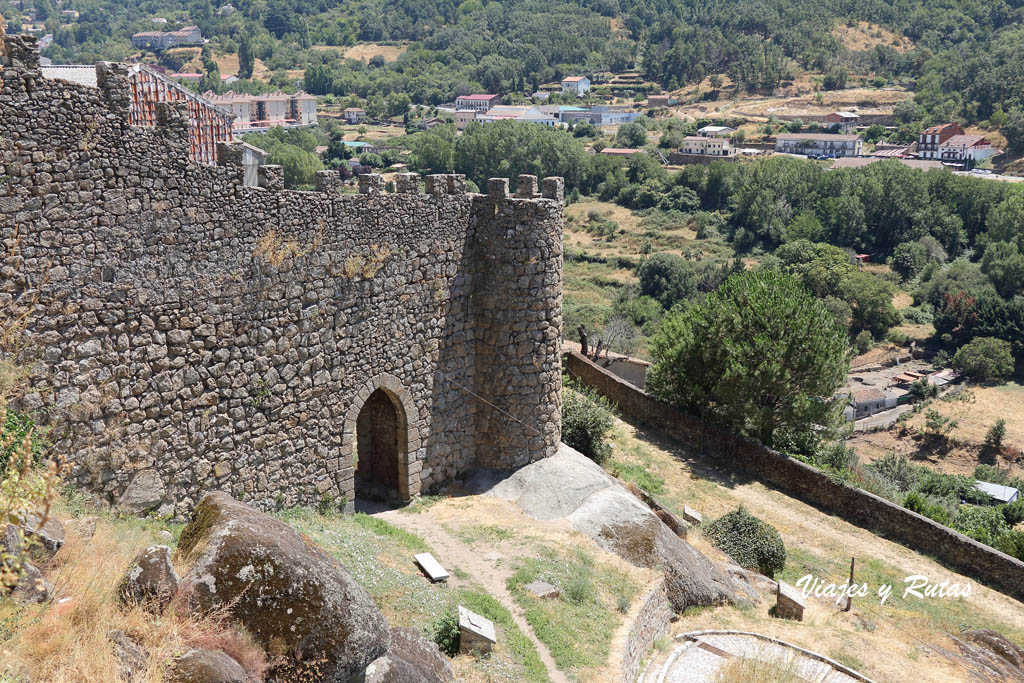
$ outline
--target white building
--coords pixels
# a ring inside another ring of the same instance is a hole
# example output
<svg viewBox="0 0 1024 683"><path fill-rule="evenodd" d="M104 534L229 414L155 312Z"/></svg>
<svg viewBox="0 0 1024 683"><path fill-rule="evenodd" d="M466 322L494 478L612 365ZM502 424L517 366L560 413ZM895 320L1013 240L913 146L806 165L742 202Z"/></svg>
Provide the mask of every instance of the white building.
<svg viewBox="0 0 1024 683"><path fill-rule="evenodd" d="M461 131L464 130L469 123L476 120L478 111L474 109L458 109L455 113L456 128Z"/></svg>
<svg viewBox="0 0 1024 683"><path fill-rule="evenodd" d="M456 98L456 109L470 109L479 112L486 112L495 106L500 102L500 95L494 94L473 94L460 96Z"/></svg>
<svg viewBox="0 0 1024 683"><path fill-rule="evenodd" d="M342 111L342 115L346 122L351 125L356 125L362 122L366 116L366 112L364 109L356 107L349 107Z"/></svg>
<svg viewBox="0 0 1024 683"><path fill-rule="evenodd" d="M590 80L584 76L571 76L565 78L561 81L562 91L565 94L573 94L577 96L582 96L590 90L591 84Z"/></svg>
<svg viewBox="0 0 1024 683"><path fill-rule="evenodd" d="M814 156L828 156L832 157L859 156L863 153L863 143L856 135L846 134L787 133L777 135L775 148L776 152L791 154L800 154Z"/></svg>
<svg viewBox="0 0 1024 683"><path fill-rule="evenodd" d="M697 135L704 137L730 137L736 130L728 126L708 125L701 128L697 131Z"/></svg>
<svg viewBox="0 0 1024 683"><path fill-rule="evenodd" d="M263 130L277 126L287 127L310 126L317 124L316 97L302 91L289 95L280 91L262 95L250 95L230 91L224 94L206 93L205 97L220 107L229 110L235 117L233 127L236 132L247 130Z"/></svg>
<svg viewBox="0 0 1024 683"><path fill-rule="evenodd" d="M686 136L683 141L680 151L685 154L702 155L722 157L726 157L735 155L736 151L730 143L728 138L722 137Z"/></svg>

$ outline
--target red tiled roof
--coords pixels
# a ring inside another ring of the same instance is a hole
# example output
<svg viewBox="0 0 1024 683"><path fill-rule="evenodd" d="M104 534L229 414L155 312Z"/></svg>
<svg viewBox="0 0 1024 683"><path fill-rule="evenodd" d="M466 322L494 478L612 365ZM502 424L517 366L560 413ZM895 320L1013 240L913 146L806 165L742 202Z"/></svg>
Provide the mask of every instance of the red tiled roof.
<svg viewBox="0 0 1024 683"><path fill-rule="evenodd" d="M981 143L985 142L985 136L981 135L954 135L941 144L942 146L957 147L961 146L968 147L973 147Z"/></svg>
<svg viewBox="0 0 1024 683"><path fill-rule="evenodd" d="M941 133L945 130L950 127L955 127L959 128L959 124L955 123L949 123L932 126L922 131L922 135L937 135Z"/></svg>
<svg viewBox="0 0 1024 683"><path fill-rule="evenodd" d="M581 76L573 76L571 77L567 77L562 79L562 83L569 82L577 82L581 81L585 77Z"/></svg>
<svg viewBox="0 0 1024 683"><path fill-rule="evenodd" d="M471 95L466 95L460 96L456 99L464 100L479 101L487 101L499 97L498 95L494 94L475 94Z"/></svg>

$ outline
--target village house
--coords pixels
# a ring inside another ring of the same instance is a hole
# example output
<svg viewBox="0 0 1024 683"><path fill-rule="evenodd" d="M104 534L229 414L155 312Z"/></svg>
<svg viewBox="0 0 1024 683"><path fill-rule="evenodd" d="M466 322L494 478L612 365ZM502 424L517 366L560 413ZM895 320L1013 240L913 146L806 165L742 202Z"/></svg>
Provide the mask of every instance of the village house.
<svg viewBox="0 0 1024 683"><path fill-rule="evenodd" d="M989 496L994 500L996 504L1007 504L1017 502L1020 498L1020 492L1017 488L984 481L975 481L975 489Z"/></svg>
<svg viewBox="0 0 1024 683"><path fill-rule="evenodd" d="M136 48L158 51L180 46L202 45L204 40L200 30L197 26L190 26L174 31L146 31L133 34L131 41Z"/></svg>
<svg viewBox="0 0 1024 683"><path fill-rule="evenodd" d="M362 122L366 116L366 112L364 109L357 107L348 107L342 111L342 116L346 122L351 125L356 125Z"/></svg>
<svg viewBox="0 0 1024 683"><path fill-rule="evenodd" d="M572 76L564 78L561 82L562 92L565 94L572 94L578 96L582 96L589 92L591 85L590 80L584 76Z"/></svg>
<svg viewBox="0 0 1024 683"><path fill-rule="evenodd" d="M776 140L775 151L781 153L836 157L853 156L860 156L863 151L863 143L856 135L850 134L792 133L784 133L777 136Z"/></svg>
<svg viewBox="0 0 1024 683"><path fill-rule="evenodd" d="M458 109L455 113L456 130L463 131L470 122L475 121L478 113L477 110L471 109Z"/></svg>
<svg viewBox="0 0 1024 683"><path fill-rule="evenodd" d="M847 420L853 421L868 417L884 410L896 407L899 397L893 393L888 394L877 388L869 388L851 392L850 397L850 405L844 410Z"/></svg>
<svg viewBox="0 0 1024 683"><path fill-rule="evenodd" d="M668 95L649 95L647 99L647 104L648 108L667 107L676 104L677 100L676 98Z"/></svg>
<svg viewBox="0 0 1024 683"><path fill-rule="evenodd" d="M953 122L929 127L925 129L920 133L917 148L917 153L919 157L927 159L935 159L939 158L938 153L939 145L945 142L949 139L954 136L964 135L965 132L959 124Z"/></svg>
<svg viewBox="0 0 1024 683"><path fill-rule="evenodd" d="M606 105L599 105L591 108L591 112L590 123L600 126L606 126L623 125L634 121L643 115L641 112L633 111L629 111L623 108Z"/></svg>
<svg viewBox="0 0 1024 683"><path fill-rule="evenodd" d="M685 154L702 155L722 157L726 157L735 155L736 151L730 143L728 138L722 137L685 136L680 151Z"/></svg>
<svg viewBox="0 0 1024 683"><path fill-rule="evenodd" d="M1000 149L994 148L984 135L971 135L953 135L944 141L939 143L932 158L949 163L968 163L972 165L1002 153Z"/></svg>
<svg viewBox="0 0 1024 683"><path fill-rule="evenodd" d="M494 94L473 94L460 96L456 98L456 110L467 109L479 112L486 112L495 106L500 102L500 95Z"/></svg>
<svg viewBox="0 0 1024 683"><path fill-rule="evenodd" d="M223 94L206 92L204 97L235 114L235 120L233 125L236 132L265 130L277 126L287 127L310 126L317 124L316 96L300 91L290 95L280 91L262 95L252 95L230 91Z"/></svg>
<svg viewBox="0 0 1024 683"><path fill-rule="evenodd" d="M841 133L851 133L855 131L860 117L856 113L845 111L836 111L825 116L825 127L831 130L837 131Z"/></svg>
<svg viewBox="0 0 1024 683"><path fill-rule="evenodd" d="M539 108L532 106L518 106L498 105L483 113L477 113L476 120L482 123L490 123L503 120L512 120L524 122L535 123L552 127L558 125L559 120L549 114L542 112Z"/></svg>
<svg viewBox="0 0 1024 683"><path fill-rule="evenodd" d="M604 147L599 153L606 156L623 157L629 157L638 154L646 153L641 149L621 148Z"/></svg>
<svg viewBox="0 0 1024 683"><path fill-rule="evenodd" d="M728 126L716 125L707 125L697 130L697 135L704 137L730 137L735 131L735 129Z"/></svg>

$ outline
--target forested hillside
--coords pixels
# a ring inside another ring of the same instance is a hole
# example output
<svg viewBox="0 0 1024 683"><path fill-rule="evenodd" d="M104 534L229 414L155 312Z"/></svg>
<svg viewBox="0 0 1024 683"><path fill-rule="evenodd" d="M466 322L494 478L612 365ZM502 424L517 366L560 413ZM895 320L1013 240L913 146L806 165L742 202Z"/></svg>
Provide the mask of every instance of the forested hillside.
<svg viewBox="0 0 1024 683"><path fill-rule="evenodd" d="M1018 1L944 3L937 0L829 0L815 4L786 0L709 2L705 0L526 0L522 1L374 0L341 3L330 0L236 0L234 13L224 13L210 0L181 3L168 0L71 0L58 7L53 0L24 0L22 10L34 6L56 40L46 53L57 62L90 62L101 59L123 59L135 53L129 39L133 32L155 29L152 17L168 18L167 28L197 23L217 54L240 54L242 77L250 76L254 58L265 64L276 86L297 85L293 72L303 70L307 88L319 94L408 94L415 103L438 104L468 91L526 91L571 72L599 73L635 68L665 88L680 87L714 74L727 76L743 88L772 87L804 71L833 75L825 85L841 85L847 72L872 73L882 78L914 81L917 107L903 114L919 120L991 120L1001 126L1009 112L1024 105L1024 10ZM409 49L394 62L345 60L343 51L323 48L350 46L361 41L409 41ZM894 32L901 42L844 47L839 31L862 20ZM0 0L0 12L17 27L20 13L5 0ZM71 7L81 13L77 20L63 25L59 10Z"/></svg>

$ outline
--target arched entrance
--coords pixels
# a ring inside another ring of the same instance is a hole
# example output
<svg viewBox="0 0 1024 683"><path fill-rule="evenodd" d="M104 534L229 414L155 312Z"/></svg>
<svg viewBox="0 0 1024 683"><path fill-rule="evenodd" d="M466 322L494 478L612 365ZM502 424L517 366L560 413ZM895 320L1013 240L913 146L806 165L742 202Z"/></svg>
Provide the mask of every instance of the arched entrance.
<svg viewBox="0 0 1024 683"><path fill-rule="evenodd" d="M389 374L383 373L370 379L355 393L346 411L343 424L341 461L338 476L341 491L346 500L346 511L352 511L357 498L384 502L391 504L408 502L421 491L421 474L424 451L421 435L421 422L417 408L409 392L398 378Z"/></svg>
<svg viewBox="0 0 1024 683"><path fill-rule="evenodd" d="M356 421L356 450L354 462L356 496L387 502L401 502L408 496L402 494L402 465L406 460L408 438L404 413L401 404L390 396L386 390L378 388L371 393L361 408Z"/></svg>

